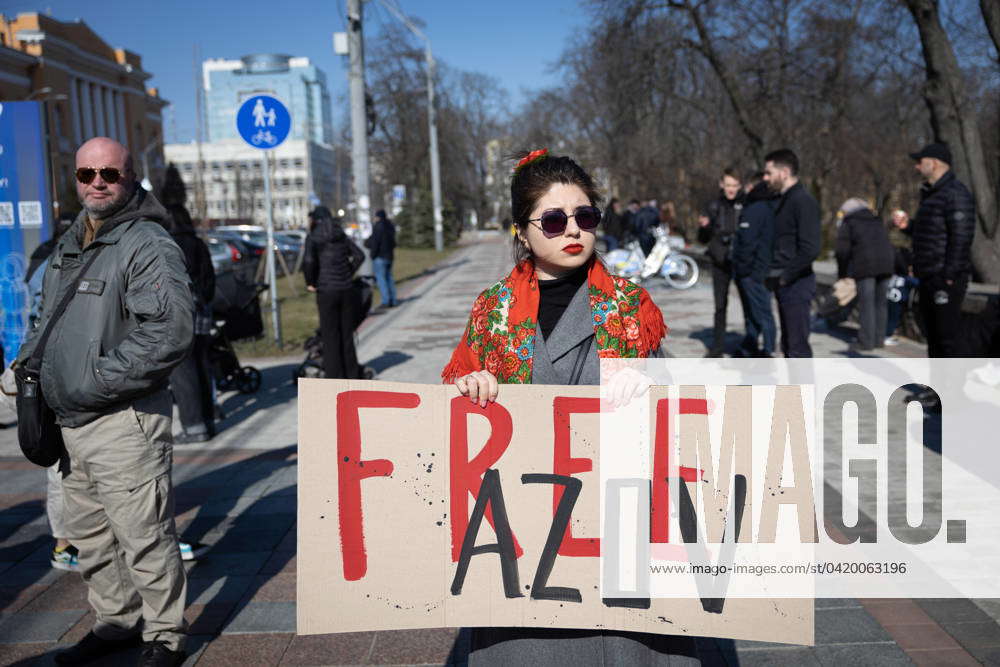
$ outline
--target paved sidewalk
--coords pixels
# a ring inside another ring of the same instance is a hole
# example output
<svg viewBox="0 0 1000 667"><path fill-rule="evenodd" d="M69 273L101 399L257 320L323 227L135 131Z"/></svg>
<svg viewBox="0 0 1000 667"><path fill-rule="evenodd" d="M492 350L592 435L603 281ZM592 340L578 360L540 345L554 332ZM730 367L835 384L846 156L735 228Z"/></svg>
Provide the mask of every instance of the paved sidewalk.
<svg viewBox="0 0 1000 667"><path fill-rule="evenodd" d="M467 637L456 629L358 633L295 637L296 461L296 394L291 375L300 358L255 360L265 375L261 391L253 397L227 393L221 402L226 415L219 437L204 446L176 446L174 471L178 525L184 538L213 546L204 560L190 565L188 620L191 625L188 665L461 664L467 651ZM1000 603L962 600L843 600L817 600L816 647L807 648L737 641L701 640L706 665L1000 664ZM50 569L47 561L51 546L44 514L44 472L19 457L14 428L0 429L0 665L52 664L53 652L81 638L93 623L80 576ZM462 249L426 275L403 286L401 307L374 313L359 330L359 356L385 380L435 383L461 333L475 295L510 269L509 250L504 238L488 235ZM702 356L711 333L712 285L705 281L682 293L655 283L648 286L672 330L665 349L674 356ZM848 331L816 331L811 339L817 356L845 355ZM887 355L922 356L921 346L908 343L884 350ZM728 320L732 331L742 330L738 300L733 293ZM134 653L101 664L135 664Z"/></svg>

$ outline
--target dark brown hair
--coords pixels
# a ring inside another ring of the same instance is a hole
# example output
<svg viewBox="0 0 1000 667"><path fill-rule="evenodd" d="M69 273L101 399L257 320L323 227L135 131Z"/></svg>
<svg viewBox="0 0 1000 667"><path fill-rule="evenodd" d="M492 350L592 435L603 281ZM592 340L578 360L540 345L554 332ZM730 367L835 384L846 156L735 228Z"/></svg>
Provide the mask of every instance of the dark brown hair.
<svg viewBox="0 0 1000 667"><path fill-rule="evenodd" d="M511 179L511 211L513 224L520 233L527 227L529 218L539 199L555 184L576 185L586 194L592 206L596 206L602 201L593 180L574 160L566 156L558 156L546 155L531 162L516 170ZM515 235L512 240L512 253L516 264L531 256L529 252ZM519 161L529 153L525 151L513 156L515 161Z"/></svg>
<svg viewBox="0 0 1000 667"><path fill-rule="evenodd" d="M797 155L791 149L783 148L774 151L766 155L764 159L765 163L770 162L779 167L785 167L789 168L791 175L796 176L799 170L799 161Z"/></svg>

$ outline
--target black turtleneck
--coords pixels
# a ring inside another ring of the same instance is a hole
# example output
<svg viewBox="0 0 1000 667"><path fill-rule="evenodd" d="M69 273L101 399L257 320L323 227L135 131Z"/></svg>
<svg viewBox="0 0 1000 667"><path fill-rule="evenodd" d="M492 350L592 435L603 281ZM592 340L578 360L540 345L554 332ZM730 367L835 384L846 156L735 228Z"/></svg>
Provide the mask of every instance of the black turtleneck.
<svg viewBox="0 0 1000 667"><path fill-rule="evenodd" d="M567 307L587 277L587 264L561 277L554 279L538 281L540 293L538 315L538 320L544 340L547 340Z"/></svg>

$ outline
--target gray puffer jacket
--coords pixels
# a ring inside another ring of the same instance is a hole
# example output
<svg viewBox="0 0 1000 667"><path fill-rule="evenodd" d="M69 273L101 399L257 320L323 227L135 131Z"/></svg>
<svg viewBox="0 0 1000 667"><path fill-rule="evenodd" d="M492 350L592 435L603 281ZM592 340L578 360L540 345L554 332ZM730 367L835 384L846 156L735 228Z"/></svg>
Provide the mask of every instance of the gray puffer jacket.
<svg viewBox="0 0 1000 667"><path fill-rule="evenodd" d="M45 273L39 317L20 350L17 363L22 364L30 357L53 311L93 253L103 246L62 317L57 321L44 349L41 368L41 389L61 426L76 427L89 423L118 406L165 388L171 370L187 355L192 341L193 303L183 254L160 223L167 213L152 195L138 187L123 209L102 224L94 241L82 250L86 215L82 212L57 245Z"/></svg>

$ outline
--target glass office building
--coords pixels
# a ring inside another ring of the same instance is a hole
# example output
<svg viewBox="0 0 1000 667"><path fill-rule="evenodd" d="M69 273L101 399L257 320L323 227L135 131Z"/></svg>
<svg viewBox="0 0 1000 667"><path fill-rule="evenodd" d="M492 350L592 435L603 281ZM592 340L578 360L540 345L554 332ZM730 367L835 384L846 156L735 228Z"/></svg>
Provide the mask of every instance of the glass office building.
<svg viewBox="0 0 1000 667"><path fill-rule="evenodd" d="M291 114L293 126L288 139L308 140L318 144L329 145L333 143L333 132L330 100L324 72L311 64L308 58L300 58L279 54L258 54L245 56L237 60L208 60L203 63L203 76L207 137L210 142L239 138L235 120L237 110L246 99L261 94L272 95L284 103Z"/></svg>

